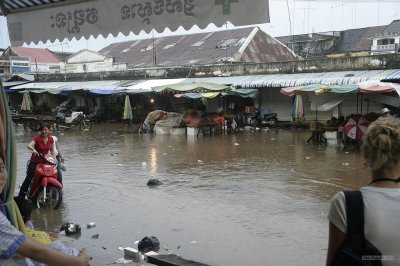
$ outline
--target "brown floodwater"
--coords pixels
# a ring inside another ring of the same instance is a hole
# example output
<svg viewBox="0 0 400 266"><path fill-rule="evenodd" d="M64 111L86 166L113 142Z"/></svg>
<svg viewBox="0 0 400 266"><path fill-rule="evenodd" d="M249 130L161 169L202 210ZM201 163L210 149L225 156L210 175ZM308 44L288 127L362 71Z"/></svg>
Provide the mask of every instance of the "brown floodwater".
<svg viewBox="0 0 400 266"><path fill-rule="evenodd" d="M243 132L233 135L206 137L194 137L161 135L139 135L116 124L95 125L91 132L70 131L57 133L63 153L66 158L67 171L63 173L64 185L63 203L59 210L35 211L33 219L36 228L48 231L71 247L86 248L93 257L93 265L109 265L124 255L117 247L137 247L134 243L146 236L156 236L161 242L160 254L176 253L185 258L213 265L229 266L256 265L324 265L326 253L328 227L327 216L330 198L337 192L345 188L356 188L368 183L369 174L363 167L359 151L341 151L332 146L308 145L306 141L311 132L303 130L275 130L252 132ZM21 184L25 175L26 163L30 155L26 147L33 134L17 127L18 176L16 184ZM73 222L83 226L80 237L70 238L58 233L61 223ZM149 188L146 184L150 178L158 178L163 184L155 188ZM96 222L96 227L88 229L84 226L90 222ZM100 234L98 240L91 237L96 234Z"/></svg>

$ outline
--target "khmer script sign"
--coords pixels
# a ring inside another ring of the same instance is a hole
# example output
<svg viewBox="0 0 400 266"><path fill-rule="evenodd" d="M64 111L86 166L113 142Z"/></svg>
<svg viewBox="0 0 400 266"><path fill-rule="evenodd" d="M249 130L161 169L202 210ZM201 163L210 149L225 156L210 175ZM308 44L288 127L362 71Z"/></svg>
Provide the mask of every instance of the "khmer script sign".
<svg viewBox="0 0 400 266"><path fill-rule="evenodd" d="M127 35L131 32L137 34L141 31L149 32L154 29L162 33L166 27L173 31L181 26L186 29L190 29L194 25L204 28L211 23L221 26L228 21L237 26L265 23L269 22L269 11L268 0L103 0L66 1L29 8L10 10L7 15L10 38L13 45L42 41L49 41L77 38L104 35L105 38L110 33L114 35L121 33Z"/></svg>

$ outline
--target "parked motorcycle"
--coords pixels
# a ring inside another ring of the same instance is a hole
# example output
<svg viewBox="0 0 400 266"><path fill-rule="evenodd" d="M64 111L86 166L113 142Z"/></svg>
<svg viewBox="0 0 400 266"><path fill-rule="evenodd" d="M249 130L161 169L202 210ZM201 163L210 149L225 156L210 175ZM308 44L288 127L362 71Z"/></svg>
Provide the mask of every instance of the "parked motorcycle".
<svg viewBox="0 0 400 266"><path fill-rule="evenodd" d="M83 131L88 131L91 129L92 125L91 121L89 120L83 112L71 111L70 111L66 109L59 109L56 116L56 121L59 128L69 129L74 128L78 128Z"/></svg>
<svg viewBox="0 0 400 266"><path fill-rule="evenodd" d="M278 126L278 123L279 121L277 117L277 113L273 113L263 114L265 115L261 116L260 112L256 112L254 116L252 117L250 121L250 125L253 127L258 127L258 126L262 127L266 127L271 126L271 127Z"/></svg>
<svg viewBox="0 0 400 266"><path fill-rule="evenodd" d="M58 174L57 169L57 160L53 156L49 154L44 155L42 154L37 155L43 159L44 163L36 165L34 176L28 190L28 197L37 208L50 209L57 209L60 205L62 201L62 190L63 186L57 179Z"/></svg>

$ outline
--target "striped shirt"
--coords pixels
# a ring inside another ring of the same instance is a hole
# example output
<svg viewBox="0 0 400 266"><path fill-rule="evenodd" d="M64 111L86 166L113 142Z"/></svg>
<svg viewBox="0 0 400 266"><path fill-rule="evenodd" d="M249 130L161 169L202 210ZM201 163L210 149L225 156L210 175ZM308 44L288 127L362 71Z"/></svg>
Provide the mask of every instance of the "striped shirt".
<svg viewBox="0 0 400 266"><path fill-rule="evenodd" d="M15 256L17 251L26 240L27 238L23 233L19 231L14 227L13 227L4 214L0 211L0 265L8 265L12 266L16 265L21 266L33 265L31 261L26 259L19 259Z"/></svg>

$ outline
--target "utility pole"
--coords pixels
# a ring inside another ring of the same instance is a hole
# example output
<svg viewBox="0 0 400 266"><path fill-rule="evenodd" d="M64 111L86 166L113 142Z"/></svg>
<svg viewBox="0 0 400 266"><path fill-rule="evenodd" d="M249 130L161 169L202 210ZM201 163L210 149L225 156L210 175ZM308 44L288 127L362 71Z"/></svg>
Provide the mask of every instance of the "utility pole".
<svg viewBox="0 0 400 266"><path fill-rule="evenodd" d="M228 44L227 46L226 44L225 50L225 60L227 63L228 59ZM228 20L225 24L226 28L226 42L227 45L228 36Z"/></svg>

